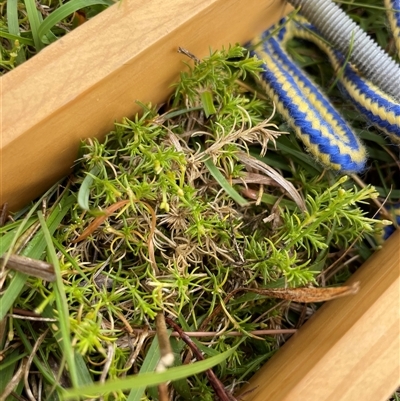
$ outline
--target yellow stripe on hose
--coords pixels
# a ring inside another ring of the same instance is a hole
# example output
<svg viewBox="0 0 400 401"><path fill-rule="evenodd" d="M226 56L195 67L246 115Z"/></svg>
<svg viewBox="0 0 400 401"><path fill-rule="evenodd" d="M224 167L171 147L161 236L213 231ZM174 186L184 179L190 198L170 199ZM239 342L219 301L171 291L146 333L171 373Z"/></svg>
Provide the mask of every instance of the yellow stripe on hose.
<svg viewBox="0 0 400 401"><path fill-rule="evenodd" d="M388 19L390 25L397 50L399 59L400 57L400 0L385 0L384 4L387 11L387 15Z"/></svg>
<svg viewBox="0 0 400 401"><path fill-rule="evenodd" d="M270 38L263 43L261 47L250 52L264 61L264 70L261 74L262 85L275 102L279 112L285 116L297 135L305 144L312 154L324 165L335 170L350 172L358 172L363 170L366 158L365 149L343 119L319 90L290 59L281 47L280 43L286 34L285 29L278 34L278 39ZM250 45L262 42L268 35L268 31L260 37L254 39Z"/></svg>
<svg viewBox="0 0 400 401"><path fill-rule="evenodd" d="M371 82L358 75L356 70L350 65L346 65L343 72L339 77L340 82L359 111L375 126L389 137L393 143L400 144L400 104L388 95L384 93ZM303 19L289 22L289 29L290 35L304 39L311 41L321 48L328 56L336 72L341 70L344 59L343 56L336 52L325 43L318 35L313 26ZM388 79L400 79L400 77L388 77ZM288 39L289 35L285 35L284 41ZM400 0L398 2L400 7Z"/></svg>

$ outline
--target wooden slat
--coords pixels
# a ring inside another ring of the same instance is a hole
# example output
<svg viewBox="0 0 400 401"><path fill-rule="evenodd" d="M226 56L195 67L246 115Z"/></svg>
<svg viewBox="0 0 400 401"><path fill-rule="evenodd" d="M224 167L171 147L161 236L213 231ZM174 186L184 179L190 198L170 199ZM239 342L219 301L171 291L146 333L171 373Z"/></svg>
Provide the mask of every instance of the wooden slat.
<svg viewBox="0 0 400 401"><path fill-rule="evenodd" d="M396 231L390 238L351 278L348 283L360 282L361 288L357 295L338 299L327 303L298 331L250 381L248 385L241 391L245 394L241 401L291 401L295 400L314 401L357 401L386 401L400 384L400 231Z"/></svg>
<svg viewBox="0 0 400 401"><path fill-rule="evenodd" d="M76 156L80 139L88 137L101 137L113 128L113 121L119 120L124 116L131 116L140 109L135 104L136 100L158 104L166 99L171 90L171 83L177 80L179 71L185 68L183 61L189 61L186 57L177 53L177 48L182 45L200 58L209 54L210 47L214 49L234 43L243 43L284 15L284 2L273 0L267 2L256 0L170 0L159 1L123 0L58 41L24 64L7 74L1 79L2 119L2 133L0 153L2 162L0 204L7 201L12 209L20 208L28 201L44 192L49 186L68 172Z"/></svg>

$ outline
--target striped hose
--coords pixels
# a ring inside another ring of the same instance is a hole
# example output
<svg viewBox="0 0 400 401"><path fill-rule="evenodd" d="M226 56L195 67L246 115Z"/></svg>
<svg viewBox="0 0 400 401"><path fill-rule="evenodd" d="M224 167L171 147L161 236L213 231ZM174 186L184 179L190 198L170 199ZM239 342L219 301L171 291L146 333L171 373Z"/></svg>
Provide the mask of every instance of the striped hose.
<svg viewBox="0 0 400 401"><path fill-rule="evenodd" d="M335 70L339 72L345 62L345 58L340 51L334 49L327 45L316 28L304 19L296 17L296 21L292 20L280 21L281 28L276 36L272 34L277 30L275 26L254 39L249 45L250 52L264 61L261 82L266 91L276 104L278 111L287 118L288 122L313 156L325 166L334 170L352 173L363 171L366 161L366 152L364 147L343 119L317 87L290 58L284 49L285 44L291 37L298 37L312 41L326 52ZM381 69L375 66L369 69L362 66L365 60L351 59L352 64L347 64L339 76L341 84L360 112L395 144L400 144L400 106L396 98L400 98L400 67L382 51L377 52L375 43L370 45L364 34L355 33L352 37L361 36L362 42L373 48L371 53L377 57L368 58L370 63L380 61L390 73L384 77L382 86L382 75L374 72ZM388 16L396 44L400 47L400 0L385 0L388 11ZM330 26L326 21L321 25L325 35L327 28L335 37L335 31L342 31L342 25L337 22L338 7L334 4L332 12L335 16ZM322 13L326 16L320 8L317 15L310 6L304 13L310 21L311 17L314 23ZM293 0L292 3L301 3L302 7L316 1L316 7L331 0ZM347 41L351 51L359 47L357 42L351 43L351 35ZM364 70L364 76L358 72ZM352 30L355 24L351 22Z"/></svg>

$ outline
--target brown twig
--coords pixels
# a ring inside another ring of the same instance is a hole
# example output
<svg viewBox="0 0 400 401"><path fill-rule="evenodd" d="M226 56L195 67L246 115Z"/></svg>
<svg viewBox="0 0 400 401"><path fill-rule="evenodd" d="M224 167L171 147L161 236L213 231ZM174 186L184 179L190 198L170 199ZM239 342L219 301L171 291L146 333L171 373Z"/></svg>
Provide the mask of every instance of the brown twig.
<svg viewBox="0 0 400 401"><path fill-rule="evenodd" d="M134 342L132 340L130 335L128 336L129 346L131 350L130 354L124 366L122 377L125 377L127 373L132 367L132 366L136 360L142 349L143 345L145 341L148 336L148 329L146 328L141 331L138 338L136 338Z"/></svg>
<svg viewBox="0 0 400 401"><path fill-rule="evenodd" d="M162 383L157 386L158 388L158 395L159 401L169 401L169 396L168 387L167 383Z"/></svg>
<svg viewBox="0 0 400 401"><path fill-rule="evenodd" d="M11 379L7 384L3 390L2 394L0 396L0 401L5 401L7 398L13 391L18 385L23 377L25 372L28 359L26 356L25 358L23 358L17 371Z"/></svg>
<svg viewBox="0 0 400 401"><path fill-rule="evenodd" d="M10 313L6 315L15 319L34 321L51 322L57 322L58 320L54 318L48 318L32 316L20 315L12 313Z"/></svg>
<svg viewBox="0 0 400 401"><path fill-rule="evenodd" d="M3 263L7 269L11 269L35 277L40 278L49 282L54 282L56 278L54 269L53 265L43 261L30 258L13 254L8 257L4 256L0 257L0 262L3 266Z"/></svg>
<svg viewBox="0 0 400 401"><path fill-rule="evenodd" d="M199 331L195 332L184 332L187 336L192 338L196 338L217 337L222 335L225 337L240 337L246 334L242 333L244 332L236 331L227 332L223 331L219 332L215 331ZM298 329L266 329L264 330L257 330L249 331L248 333L255 336L266 336L273 335L290 334L294 334ZM170 337L180 337L180 334L176 331L171 332ZM150 337L156 335L156 331L149 330L147 333ZM145 331L142 329L133 329L133 332L139 334Z"/></svg>
<svg viewBox="0 0 400 401"><path fill-rule="evenodd" d="M34 358L41 344L44 340L49 330L50 329L46 329L38 338L34 345L30 354L27 361L24 372L24 381L25 391L29 400L33 401L37 401L36 400L32 392L29 384L29 380L30 368Z"/></svg>
<svg viewBox="0 0 400 401"><path fill-rule="evenodd" d="M196 65L197 64L200 63L201 60L197 58L197 57L188 50L182 47L178 47L178 53L184 54L185 55L194 61Z"/></svg>
<svg viewBox="0 0 400 401"><path fill-rule="evenodd" d="M157 340L158 338L160 353L160 359L156 368L156 371L161 372L173 364L174 360L174 354L173 354L166 325L165 318L164 314L160 312L156 316L155 322L156 324ZM162 383L158 385L158 393L160 401L169 401L168 387L167 383Z"/></svg>
<svg viewBox="0 0 400 401"><path fill-rule="evenodd" d="M156 329L158 341L159 342L160 354L161 355L159 363L157 367L157 371L162 371L166 368L172 365L174 361L174 356L169 339L169 336L167 331L165 318L163 313L158 313L155 320L156 324Z"/></svg>
<svg viewBox="0 0 400 401"><path fill-rule="evenodd" d="M237 401L225 388L221 382L216 376L214 372L210 368L205 372L215 392L221 401ZM165 318L166 322L177 332L178 332L181 339L186 343L193 353L198 360L205 360L202 354L196 345L191 339L173 320L169 318Z"/></svg>
<svg viewBox="0 0 400 401"><path fill-rule="evenodd" d="M8 203L6 202L2 205L0 215L0 227L3 227L5 224L8 218Z"/></svg>

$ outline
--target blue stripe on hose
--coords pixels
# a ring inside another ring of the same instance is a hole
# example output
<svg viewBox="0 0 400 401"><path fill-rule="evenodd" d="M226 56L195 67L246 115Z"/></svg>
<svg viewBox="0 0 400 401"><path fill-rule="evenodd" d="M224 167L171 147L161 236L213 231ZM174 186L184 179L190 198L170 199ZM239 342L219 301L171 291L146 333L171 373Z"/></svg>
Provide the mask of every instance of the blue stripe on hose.
<svg viewBox="0 0 400 401"><path fill-rule="evenodd" d="M385 0L385 6L387 10L387 14L393 35L393 36L398 53L400 59L400 0Z"/></svg>
<svg viewBox="0 0 400 401"><path fill-rule="evenodd" d="M373 84L357 74L353 67L346 65L343 74L339 78L340 82L348 95L353 101L358 110L374 125L388 135L391 140L396 144L400 144L400 104L389 96L383 93ZM338 52L331 49L319 38L318 33L313 26L303 21L301 23L293 22L292 25L291 35L312 41L327 53L335 69L339 71L344 61L344 57ZM387 79L396 79L396 77L390 77Z"/></svg>
<svg viewBox="0 0 400 401"><path fill-rule="evenodd" d="M332 0L287 0L295 7L300 7L300 13L321 32L322 36L334 45L339 50L344 54L349 54L350 60L365 77L392 97L400 101L400 80L394 78L400 76L400 66L371 38ZM388 77L394 77L389 80ZM353 42L350 38L354 38Z"/></svg>
<svg viewBox="0 0 400 401"><path fill-rule="evenodd" d="M348 67L346 70L344 79L348 79L349 83L345 86L343 85L348 95L352 99L354 104L361 113L376 127L386 133L393 142L394 143L400 144L400 104L396 104L384 97L384 94L380 95L376 88L372 87L368 82L361 80L352 68ZM359 92L358 96L353 96L349 93L348 88L351 84L355 90ZM391 117L392 122L389 121L389 117ZM392 113L392 117L388 115ZM370 106L367 109L366 105Z"/></svg>
<svg viewBox="0 0 400 401"><path fill-rule="evenodd" d="M391 7L394 11L392 13L394 19L397 27L400 27L400 0L393 0L395 1L391 1Z"/></svg>
<svg viewBox="0 0 400 401"><path fill-rule="evenodd" d="M350 172L357 172L362 170L365 162L365 150L341 116L337 113L329 101L301 70L290 58L283 48L288 39L294 36L312 41L327 53L335 70L340 71L345 60L343 55L329 47L319 36L315 28L303 18L299 18L300 23L293 20L283 20L278 24L279 32L273 32L278 28L272 27L250 43L251 48L255 48L261 42L261 49L251 50L253 54L264 60L264 71L261 75L265 87L276 103L278 110L287 117L297 135L306 145L312 154L326 166L339 170ZM373 84L359 75L351 65L346 65L339 78L341 84L360 112L367 118L369 122L388 135L393 142L400 144L400 104L390 96L381 91ZM392 29L400 45L400 26L394 25L393 21L400 23L400 12L390 12ZM393 9L400 10L400 0L384 0ZM400 78L394 76L387 79L395 80Z"/></svg>
<svg viewBox="0 0 400 401"><path fill-rule="evenodd" d="M299 69L292 66L289 74L287 70L287 65L282 63L280 59L275 56L269 45L264 45L262 50L250 52L264 61L264 70L261 75L265 87L273 98L279 111L288 118L296 133L303 141L314 156L325 165L337 170L356 172L363 170L365 162L365 151L352 132L348 129L344 132L337 133L337 127L343 125L342 121L336 123L334 128L321 116L321 108L317 102L310 102L308 98L304 97L304 93L299 86L299 80L305 80ZM320 99L321 95L315 87L309 88L315 98ZM271 44L276 40L272 38L267 41ZM323 109L323 114L330 113Z"/></svg>
<svg viewBox="0 0 400 401"><path fill-rule="evenodd" d="M318 88L300 69L282 49L281 45L275 40L272 39L267 42L264 42L264 48L268 46L273 50L273 56L278 57L282 64L287 69L289 73L295 74L301 84L304 96L314 96L317 109L320 115L324 120L328 119L328 122L333 125L335 129L341 130L344 133L340 136L340 140L345 142L347 146L348 146L355 151L359 151L360 144L357 138L351 130L346 122L338 112L334 108L329 101Z"/></svg>

